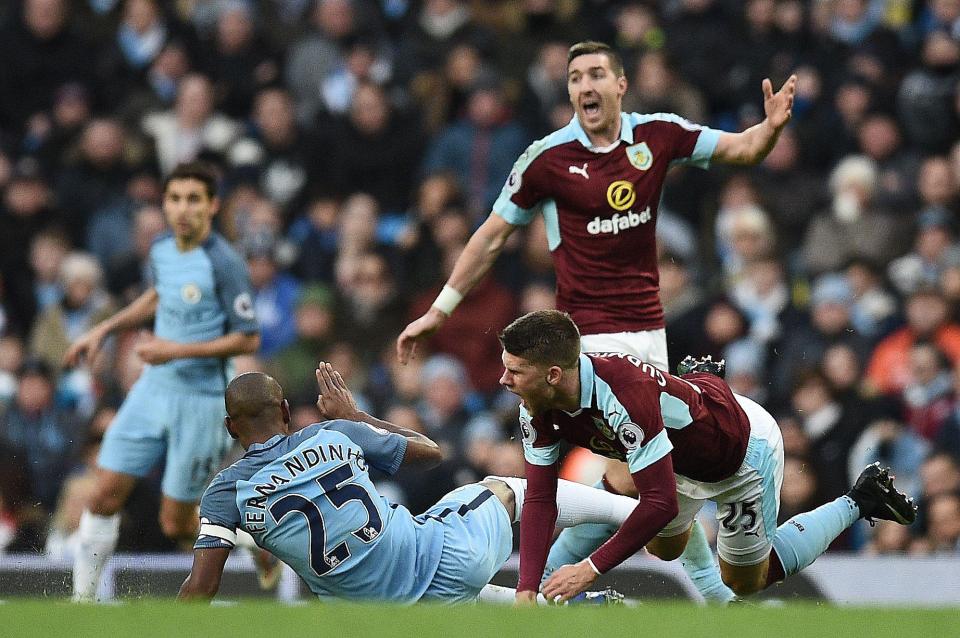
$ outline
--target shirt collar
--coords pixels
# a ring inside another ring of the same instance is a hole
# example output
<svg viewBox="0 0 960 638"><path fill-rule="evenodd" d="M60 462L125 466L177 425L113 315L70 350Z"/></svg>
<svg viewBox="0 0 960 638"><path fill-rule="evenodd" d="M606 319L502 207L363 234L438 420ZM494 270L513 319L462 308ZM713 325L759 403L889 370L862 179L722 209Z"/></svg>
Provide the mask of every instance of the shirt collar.
<svg viewBox="0 0 960 638"><path fill-rule="evenodd" d="M257 452L272 447L279 442L285 436L281 434L277 434L262 443L252 443L247 449L247 454Z"/></svg>
<svg viewBox="0 0 960 638"><path fill-rule="evenodd" d="M571 129L576 139L586 148L591 149L593 145L579 121L578 117L574 115L571 121L568 125ZM628 144L634 144L633 128L630 125L627 113L620 112L621 126L620 139L624 141Z"/></svg>
<svg viewBox="0 0 960 638"><path fill-rule="evenodd" d="M580 409L592 408L596 377L592 361L586 354L580 354L579 359L580 367L579 371L580 379Z"/></svg>

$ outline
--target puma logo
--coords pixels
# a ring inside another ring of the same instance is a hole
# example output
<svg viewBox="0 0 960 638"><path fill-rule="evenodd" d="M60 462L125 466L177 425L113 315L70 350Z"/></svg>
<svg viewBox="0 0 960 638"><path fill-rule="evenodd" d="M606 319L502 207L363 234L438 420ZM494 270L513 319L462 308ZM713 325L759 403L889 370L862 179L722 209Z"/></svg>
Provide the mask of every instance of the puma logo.
<svg viewBox="0 0 960 638"><path fill-rule="evenodd" d="M585 179L589 179L589 174L588 176L587 169L588 163L584 163L582 167L573 166L569 166L569 173L574 174L578 174L582 175Z"/></svg>

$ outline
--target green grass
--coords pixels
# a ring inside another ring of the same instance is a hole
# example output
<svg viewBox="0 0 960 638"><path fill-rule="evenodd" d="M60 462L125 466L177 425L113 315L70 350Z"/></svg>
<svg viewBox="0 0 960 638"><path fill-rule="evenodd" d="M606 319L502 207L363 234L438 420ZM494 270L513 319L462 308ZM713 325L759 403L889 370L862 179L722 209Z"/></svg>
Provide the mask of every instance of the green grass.
<svg viewBox="0 0 960 638"><path fill-rule="evenodd" d="M454 608L423 606L409 608L369 605L330 605L312 604L291 607L267 602L243 602L235 606L179 605L171 601L140 601L111 606L77 606L64 602L20 600L0 604L0 636L42 638L59 636L109 638L167 636L293 638L316 636L339 638L397 636L452 638L524 638L528 636L548 636L552 638L605 638L624 635L632 638L747 637L782 638L789 636L841 638L895 636L938 638L960 637L960 608L944 609L837 608L825 605L793 604L780 607L741 606L727 609L696 607L688 604L651 602L639 608L553 608L521 609L471 606Z"/></svg>

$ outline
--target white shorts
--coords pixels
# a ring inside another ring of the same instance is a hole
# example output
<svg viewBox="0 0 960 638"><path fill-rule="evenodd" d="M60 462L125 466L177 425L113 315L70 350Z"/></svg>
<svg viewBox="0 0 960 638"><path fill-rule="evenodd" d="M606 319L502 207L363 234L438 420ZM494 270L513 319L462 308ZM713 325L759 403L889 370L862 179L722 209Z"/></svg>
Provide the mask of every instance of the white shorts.
<svg viewBox="0 0 960 638"><path fill-rule="evenodd" d="M676 536L687 531L706 500L717 503L717 518L719 523L718 554L728 564L739 566L755 565L764 561L769 554L777 524L784 463L783 441L777 423L765 409L746 397L735 395L748 417L751 426L749 443L743 463L734 475L720 482L710 483L695 481L676 475L680 514L657 535L663 537Z"/></svg>
<svg viewBox="0 0 960 638"><path fill-rule="evenodd" d="M660 369L669 371L665 328L655 330L634 332L604 333L600 334L582 335L581 340L581 352L620 352L638 357L641 361L649 363Z"/></svg>

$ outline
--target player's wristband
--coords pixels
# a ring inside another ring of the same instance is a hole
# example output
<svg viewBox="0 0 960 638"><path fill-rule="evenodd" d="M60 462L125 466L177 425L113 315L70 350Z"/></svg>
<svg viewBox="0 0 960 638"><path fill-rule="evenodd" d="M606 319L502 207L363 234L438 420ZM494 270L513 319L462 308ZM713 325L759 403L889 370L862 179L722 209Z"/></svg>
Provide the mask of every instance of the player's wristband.
<svg viewBox="0 0 960 638"><path fill-rule="evenodd" d="M445 314L449 316L461 301L464 296L458 291L449 285L444 285L442 290L432 305Z"/></svg>
<svg viewBox="0 0 960 638"><path fill-rule="evenodd" d="M595 565L590 557L587 557L585 560L587 563L595 573L598 577L601 573Z"/></svg>

